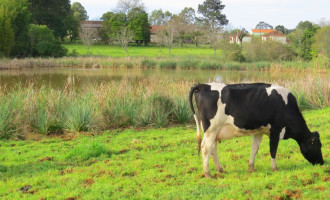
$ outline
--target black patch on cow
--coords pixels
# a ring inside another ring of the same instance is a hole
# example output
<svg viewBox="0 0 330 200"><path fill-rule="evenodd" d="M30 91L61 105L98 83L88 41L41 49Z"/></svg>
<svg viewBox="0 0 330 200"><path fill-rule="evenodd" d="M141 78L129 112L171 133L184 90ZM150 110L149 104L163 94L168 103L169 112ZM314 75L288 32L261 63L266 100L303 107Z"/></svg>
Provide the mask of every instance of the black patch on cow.
<svg viewBox="0 0 330 200"><path fill-rule="evenodd" d="M202 84L198 84L198 89L195 93L195 95L197 107L199 111L203 125L204 132L209 128L210 124L210 120L215 116L218 109L217 103L219 98L219 92L217 91L211 91L211 87L210 85Z"/></svg>
<svg viewBox="0 0 330 200"><path fill-rule="evenodd" d="M272 86L270 84L258 83L252 84L234 84L225 86L222 90L221 95L221 99L222 103L226 104L225 109L225 114L229 115L233 117L235 126L244 129L251 130L256 129L262 126L265 126L273 121L282 121L280 120L274 120L274 117L279 117L277 111L283 110L285 104L281 97L276 90L273 90L270 96L265 89Z"/></svg>

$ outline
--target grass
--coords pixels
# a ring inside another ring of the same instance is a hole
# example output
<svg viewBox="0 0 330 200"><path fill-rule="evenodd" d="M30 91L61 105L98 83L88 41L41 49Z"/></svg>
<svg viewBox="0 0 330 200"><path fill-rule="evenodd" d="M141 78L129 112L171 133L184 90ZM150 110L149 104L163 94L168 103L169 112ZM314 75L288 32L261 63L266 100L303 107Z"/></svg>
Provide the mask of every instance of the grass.
<svg viewBox="0 0 330 200"><path fill-rule="evenodd" d="M46 137L36 140L14 141L0 141L0 199L327 199L329 195L329 164L330 124L329 107L318 110L307 111L303 113L308 125L312 131L318 130L321 136L323 154L325 162L324 166L312 166L303 158L295 141L291 140L280 141L277 157L279 172L271 172L268 142L268 137L264 137L259 151L256 158L256 173L248 173L248 161L252 139L248 137L222 141L218 149L220 159L227 173L219 175L216 171L212 160L210 163L211 173L217 175L212 179L202 178L202 159L197 153L195 142L195 126L191 125L168 128L137 130L131 129L106 131L99 135L91 134L72 134L59 137Z"/></svg>
<svg viewBox="0 0 330 200"><path fill-rule="evenodd" d="M170 56L168 53L168 48L164 47L150 46L130 46L128 49L128 53L125 52L123 48L119 46L99 45L95 45L91 46L88 53L85 46L81 44L65 44L64 47L68 49L69 52L72 52L74 49L80 56L84 55L102 56L121 57L125 57L129 56L136 57L149 57ZM209 56L213 55L213 49L208 48L198 47L188 46L190 47L178 47L172 48L171 53L172 56L199 55L197 56ZM217 50L218 55L221 55L221 50Z"/></svg>

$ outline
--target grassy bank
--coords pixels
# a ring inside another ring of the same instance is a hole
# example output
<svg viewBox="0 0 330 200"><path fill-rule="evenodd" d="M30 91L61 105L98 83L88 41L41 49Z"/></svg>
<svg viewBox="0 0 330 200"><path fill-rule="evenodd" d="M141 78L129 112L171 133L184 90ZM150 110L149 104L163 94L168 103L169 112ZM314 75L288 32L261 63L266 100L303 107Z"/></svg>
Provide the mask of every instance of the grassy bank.
<svg viewBox="0 0 330 200"><path fill-rule="evenodd" d="M0 88L0 94L2 98L0 100L0 138L7 138L22 137L21 134L33 132L37 133L46 134L69 132L94 131L98 132L105 130L118 128L137 127L153 127L155 128L186 124L193 120L187 99L190 88L196 83L188 81L181 81L161 80L154 78L150 78L139 82L139 84L125 80L90 86L82 89L75 88L73 82L68 82L64 89L54 89L46 87L34 87L32 82L28 87L19 86L7 92L5 88ZM326 107L330 105L329 86L327 79L319 79L314 76L307 76L299 80L285 81L277 80L272 82L286 87L290 89L296 97L299 105L301 109L313 109ZM262 78L250 81L253 82L263 82Z"/></svg>
<svg viewBox="0 0 330 200"><path fill-rule="evenodd" d="M226 61L221 58L212 56L195 56L188 55L184 56L158 57L114 57L75 57L53 58L36 58L14 59L0 59L0 69L16 69L42 67L68 67L91 68L106 68L110 67L117 68L147 68L170 69L190 69L213 70L260 70L283 71L291 71L295 70L302 71L328 72L330 67L329 64L329 58L324 57L315 59L315 60L308 62L299 60L293 61L279 61L269 62L265 61L261 62L246 62L242 63L236 62Z"/></svg>
<svg viewBox="0 0 330 200"><path fill-rule="evenodd" d="M279 172L271 172L268 142L268 137L264 137L256 159L256 173L248 173L248 161L250 152L251 138L247 137L223 141L219 146L219 157L227 173L223 174L216 173L213 161L210 162L211 173L216 175L214 179L208 179L202 178L202 162L201 157L197 155L194 126L186 126L166 129L138 130L127 129L123 131L119 130L107 131L100 135L88 134L74 134L37 140L15 141L0 141L0 199L7 199L327 199L329 195L329 168L330 120L329 107L319 110L307 111L303 114L311 130L319 130L321 137L323 154L325 162L325 166L313 166L303 158L295 141L289 140L280 142L277 157Z"/></svg>

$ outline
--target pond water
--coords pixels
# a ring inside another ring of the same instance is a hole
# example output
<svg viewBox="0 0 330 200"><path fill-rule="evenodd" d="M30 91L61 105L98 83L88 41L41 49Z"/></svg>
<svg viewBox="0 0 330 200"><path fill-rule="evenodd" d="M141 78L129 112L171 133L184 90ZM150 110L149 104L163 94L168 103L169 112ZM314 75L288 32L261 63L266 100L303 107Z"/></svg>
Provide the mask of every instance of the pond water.
<svg viewBox="0 0 330 200"><path fill-rule="evenodd" d="M8 89L12 88L18 84L25 86L32 82L36 87L47 86L53 88L64 88L66 84L74 82L74 85L79 88L82 88L96 84L106 83L112 81L127 80L133 82L138 82L147 79L178 81L191 81L196 83L200 82L200 83L213 81L222 82L249 82L254 81L273 82L279 79L286 81L293 81L304 78L307 74L303 73L296 73L280 72L274 73L266 71L238 71L204 70L171 70L149 69L141 69L131 68L133 69L119 68L91 69L72 68L26 68L28 69L16 70L0 70L0 86ZM316 74L315 77L329 79L328 75L324 74Z"/></svg>

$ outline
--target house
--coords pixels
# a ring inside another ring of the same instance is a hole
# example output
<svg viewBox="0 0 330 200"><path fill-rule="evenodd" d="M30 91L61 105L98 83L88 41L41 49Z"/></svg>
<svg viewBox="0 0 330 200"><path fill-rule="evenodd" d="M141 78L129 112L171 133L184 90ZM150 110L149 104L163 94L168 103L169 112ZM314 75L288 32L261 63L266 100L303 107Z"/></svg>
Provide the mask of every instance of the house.
<svg viewBox="0 0 330 200"><path fill-rule="evenodd" d="M95 30L100 31L102 29L102 25L103 21L86 21L84 20L80 22L80 27L83 29L97 29Z"/></svg>
<svg viewBox="0 0 330 200"><path fill-rule="evenodd" d="M261 36L262 40L262 42L266 41L270 41L270 40L279 42L283 44L287 44L288 43L287 40L286 36L282 33L277 31L273 31L275 32L271 32Z"/></svg>
<svg viewBox="0 0 330 200"><path fill-rule="evenodd" d="M153 25L151 26L150 35L150 42L153 43L157 43L157 33L160 32L163 28L163 26L161 25Z"/></svg>
<svg viewBox="0 0 330 200"><path fill-rule="evenodd" d="M243 33L238 32L240 33L237 33L230 36L229 40L231 40L228 42L233 43L240 44L241 42L239 39L239 35ZM243 43L251 43L251 35L249 34L247 34L243 37L242 42Z"/></svg>
<svg viewBox="0 0 330 200"><path fill-rule="evenodd" d="M252 35L259 36L261 36L272 32L276 32L276 29L252 29Z"/></svg>

